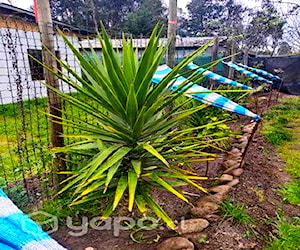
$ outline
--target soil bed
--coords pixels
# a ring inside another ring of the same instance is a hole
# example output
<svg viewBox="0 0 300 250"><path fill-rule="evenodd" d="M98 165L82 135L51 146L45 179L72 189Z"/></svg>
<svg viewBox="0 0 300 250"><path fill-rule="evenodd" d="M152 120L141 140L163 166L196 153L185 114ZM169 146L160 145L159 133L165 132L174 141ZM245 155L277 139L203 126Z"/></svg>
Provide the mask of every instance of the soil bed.
<svg viewBox="0 0 300 250"><path fill-rule="evenodd" d="M282 197L277 193L282 184L287 182L290 178L283 170L285 165L276 152L274 147L267 142L262 136L259 128L254 136L246 155L245 159L244 172L240 179L240 183L229 192L229 197L236 202L245 205L249 214L254 220L254 226L250 226L238 224L231 221L222 219L211 223L203 232L208 234L208 238L206 242L193 241L196 249L205 249L209 250L222 249L261 249L266 246L268 239L274 228L270 222L276 220L276 214L282 210L286 217L299 216L300 212L300 207L282 203ZM85 235L79 237L75 237L69 234L71 230L66 227L62 227L56 232L52 236L62 244L70 249L77 250L81 250L89 246L95 249L155 249L157 245L165 239L176 235L176 233L167 229L162 225L158 229L151 231L143 231L143 239L141 240L144 244L134 242L130 237L131 231L121 230L116 238L116 230L100 230L89 229ZM179 221L183 218L193 218L189 211L192 206L179 200L174 196L161 191L154 191L156 200L160 203L169 214L172 219ZM257 95L255 107L260 111L266 111L267 104L269 100L270 93ZM218 160L209 163L209 169L208 176L213 178L218 176L223 155L221 153ZM195 195L189 196L192 203L204 194L192 188L186 188L185 191ZM205 172L206 163L202 163L194 166L196 172L203 176ZM235 124L247 124L250 119L241 117L240 122ZM277 103L277 93L273 94L273 99L270 106ZM205 188L213 184L213 181L203 182ZM138 232L134 235L136 236L141 232Z"/></svg>

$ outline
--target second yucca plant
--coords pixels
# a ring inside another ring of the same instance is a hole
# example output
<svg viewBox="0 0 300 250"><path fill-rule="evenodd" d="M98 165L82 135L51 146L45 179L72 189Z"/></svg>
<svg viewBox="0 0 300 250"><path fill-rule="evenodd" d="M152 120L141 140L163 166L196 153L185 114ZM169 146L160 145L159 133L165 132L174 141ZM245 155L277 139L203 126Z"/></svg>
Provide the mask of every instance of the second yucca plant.
<svg viewBox="0 0 300 250"><path fill-rule="evenodd" d="M161 29L156 26L145 50L140 59L130 39L123 39L122 54L115 50L104 28L98 38L102 48L101 60L92 48L90 60L83 56L65 36L64 39L80 63L83 77L79 75L66 64L59 60L64 70L54 74L77 91L76 97L55 90L63 99L89 115L92 119L87 120L83 117L74 117L70 119L60 119L64 126L70 126L81 132L77 134L64 135L78 140L76 143L55 150L67 153L84 155L85 161L78 169L63 173L70 175L60 193L71 189L74 198L71 206L103 197L111 197L110 202L103 213L103 218L109 217L119 204L122 199L126 199L129 212L135 207L143 214L150 208L172 228L176 226L166 213L152 197L151 192L153 188L161 188L168 191L188 203L188 199L175 187L189 184L205 192L198 182L206 178L197 176L191 169L187 170L191 162L205 160L210 155L202 151L208 144L190 133L197 128L191 128L179 129L177 122L206 107L201 105L184 110L180 109L182 105L172 105L176 99L183 95L189 81L184 82L181 87L171 91L168 87L185 66L209 46L206 44L180 62L162 81L154 85L151 81L166 51L166 47L159 44Z"/></svg>

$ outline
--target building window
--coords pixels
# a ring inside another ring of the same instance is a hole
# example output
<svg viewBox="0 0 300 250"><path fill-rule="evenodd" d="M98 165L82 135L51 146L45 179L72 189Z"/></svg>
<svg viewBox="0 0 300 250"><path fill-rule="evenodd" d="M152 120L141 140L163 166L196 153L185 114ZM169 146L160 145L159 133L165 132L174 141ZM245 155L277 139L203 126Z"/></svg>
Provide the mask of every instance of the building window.
<svg viewBox="0 0 300 250"><path fill-rule="evenodd" d="M42 50L32 49L28 49L28 53L29 63L31 74L32 80L45 80L44 71L44 70L43 66L39 63L40 62L43 62ZM56 57L59 58L60 58L60 53L59 51L55 51ZM60 69L61 71L61 65L58 63L57 67L59 71ZM34 60L32 57L33 57L39 61L38 62Z"/></svg>
<svg viewBox="0 0 300 250"><path fill-rule="evenodd" d="M38 60L38 61L43 62L42 54L42 50L30 49L28 49L28 53L29 63L31 74L32 80L44 80L44 71L43 66L32 58L33 57Z"/></svg>

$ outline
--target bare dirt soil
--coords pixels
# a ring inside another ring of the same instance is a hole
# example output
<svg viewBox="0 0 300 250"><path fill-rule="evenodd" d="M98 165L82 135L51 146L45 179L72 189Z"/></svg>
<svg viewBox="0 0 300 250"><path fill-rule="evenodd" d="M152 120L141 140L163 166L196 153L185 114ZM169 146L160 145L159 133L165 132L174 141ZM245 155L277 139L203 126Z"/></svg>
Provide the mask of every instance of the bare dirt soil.
<svg viewBox="0 0 300 250"><path fill-rule="evenodd" d="M277 213L283 211L286 217L299 216L300 212L300 207L287 204L283 202L281 197L278 192L281 185L289 180L290 176L284 172L285 165L276 152L273 146L268 143L262 136L259 129L255 134L245 157L244 173L240 178L240 183L229 192L229 197L236 202L245 205L249 214L254 218L254 226L248 225L238 224L232 221L223 219L220 215L218 220L210 223L209 227L203 231L208 234L208 239L204 242L199 242L199 238L193 241L196 249L213 250L220 249L224 250L247 249L261 249L266 246L270 236L273 232L274 228L272 221L276 220ZM69 234L72 230L66 227L62 227L52 235L56 240L69 249L76 250L81 250L91 246L95 249L127 249L155 249L157 245L165 239L177 235L173 231L166 229L162 222L158 229L150 231L136 232L134 235L136 240L140 236L141 243L134 242L130 237L131 231L120 230L119 236L115 236L116 232L112 225L112 230L101 230L89 229L87 233L79 237L75 237ZM154 196L176 222L183 218L191 218L192 216L189 211L192 206L179 200L174 196L161 191L154 190ZM277 103L277 92L272 94L273 99L270 103L270 93L265 94L261 94L253 101L252 109L256 108L259 113L266 111L267 107ZM221 153L217 161L209 163L209 168L208 175L212 180L203 183L206 188L213 184L213 179L219 175L221 169L220 165L223 155ZM192 203L204 195L197 190L187 187L184 191L191 194L189 199ZM206 163L202 163L194 166L195 170L201 175L205 174ZM246 118L241 118L241 124L247 124L250 120Z"/></svg>

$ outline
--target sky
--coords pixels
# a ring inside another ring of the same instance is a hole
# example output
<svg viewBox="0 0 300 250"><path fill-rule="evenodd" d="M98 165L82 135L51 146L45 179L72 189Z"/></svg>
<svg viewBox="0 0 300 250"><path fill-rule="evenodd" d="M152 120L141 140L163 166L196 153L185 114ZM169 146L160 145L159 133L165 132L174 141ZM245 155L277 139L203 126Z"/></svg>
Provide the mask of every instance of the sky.
<svg viewBox="0 0 300 250"><path fill-rule="evenodd" d="M0 2L9 3L20 8L27 9L32 5L34 0L0 0ZM259 8L261 1L262 0L235 0L238 2L242 3L248 7L251 8ZM192 0L177 0L178 7L183 9L186 12L185 6ZM290 9L291 5L284 6L281 3L280 8L277 9L281 12L282 15L286 14L289 9ZM288 18L287 17L287 22L290 26L294 27L296 24L297 26L300 21L298 17L296 23L294 19ZM285 2L293 3L297 3L297 5L300 1L300 0L289 0ZM167 7L168 5L169 0L162 0L166 5Z"/></svg>
<svg viewBox="0 0 300 250"><path fill-rule="evenodd" d="M24 9L28 9L32 4L33 6L33 0L0 0L0 2L9 3L11 3L16 6ZM258 7L260 4L260 0L236 0L237 2L241 2L251 8L256 7ZM177 0L178 6L180 8L184 9L186 6L191 0ZM290 0L287 2L294 3L299 3L300 0ZM168 7L168 4L169 0L163 0Z"/></svg>
<svg viewBox="0 0 300 250"><path fill-rule="evenodd" d="M27 9L32 5L33 5L33 0L9 0L11 1L7 0L0 0L0 2L7 3L11 2L14 5L20 8ZM183 8L185 8L186 4L191 0L178 0L178 7ZM163 0L167 3L165 4L168 4L168 0Z"/></svg>
<svg viewBox="0 0 300 250"><path fill-rule="evenodd" d="M177 0L177 3L178 7L184 9L185 8L187 3L191 1L189 0ZM168 0L164 0L168 6L168 2L170 2Z"/></svg>
<svg viewBox="0 0 300 250"><path fill-rule="evenodd" d="M5 0L0 0L0 2L7 3L11 3L11 4L20 8L27 9L32 5L33 5L33 0L9 0L11 1Z"/></svg>
<svg viewBox="0 0 300 250"><path fill-rule="evenodd" d="M24 9L28 9L32 4L33 6L33 0L10 0L12 1L5 0L1 0L0 2L2 2L7 3L12 2L12 4L16 6ZM186 4L190 1L188 0L178 0L178 7L183 8L185 8ZM168 0L164 0L166 3L167 5L168 1Z"/></svg>
<svg viewBox="0 0 300 250"><path fill-rule="evenodd" d="M10 2L14 5L21 8L26 9L28 9L32 4L33 6L33 0L0 0L0 2L8 3ZM178 8L179 7L184 9L187 3L191 1L189 0L177 0L178 4ZM250 5L256 4L254 3L258 1L252 0L240 0ZM168 4L168 0L163 0L166 4L167 6Z"/></svg>

